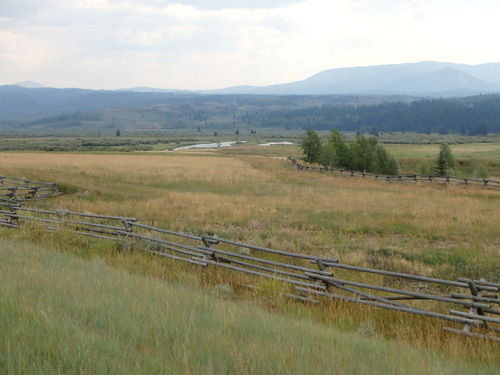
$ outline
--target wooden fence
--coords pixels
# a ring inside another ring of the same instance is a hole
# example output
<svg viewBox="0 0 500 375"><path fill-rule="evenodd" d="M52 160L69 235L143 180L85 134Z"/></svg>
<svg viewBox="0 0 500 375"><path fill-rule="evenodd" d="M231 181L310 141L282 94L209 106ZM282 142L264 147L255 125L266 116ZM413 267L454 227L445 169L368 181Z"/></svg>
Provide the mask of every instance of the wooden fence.
<svg viewBox="0 0 500 375"><path fill-rule="evenodd" d="M0 202L17 202L31 200L43 199L55 196L62 194L58 191L57 183L42 182L34 181L27 179L5 176L0 176Z"/></svg>
<svg viewBox="0 0 500 375"><path fill-rule="evenodd" d="M347 177L356 178L364 178L388 182L389 183L415 183L419 182L434 183L445 185L480 186L484 187L500 189L500 180L463 178L447 176L421 175L401 175L395 176L353 171L328 167L304 164L299 163L296 159L290 157L288 158L298 170L311 171L323 173L330 173Z"/></svg>
<svg viewBox="0 0 500 375"><path fill-rule="evenodd" d="M287 291L280 294L299 300L316 303L325 298L340 300L440 319L456 326L445 328L449 332L492 340L500 342L500 283L465 278L454 281L342 264L337 259L321 257L257 246L221 238L211 234L194 235L176 232L140 223L136 218L97 215L63 210L50 211L28 208L12 202L0 202L0 225L17 228L29 223L36 223L49 231L67 230L81 235L121 242L122 247L146 251L164 257L205 267L209 266L218 267L245 275L248 280L243 285L256 289L254 277L261 277L279 281L288 285ZM376 274L377 282L373 284L359 281L363 273Z"/></svg>

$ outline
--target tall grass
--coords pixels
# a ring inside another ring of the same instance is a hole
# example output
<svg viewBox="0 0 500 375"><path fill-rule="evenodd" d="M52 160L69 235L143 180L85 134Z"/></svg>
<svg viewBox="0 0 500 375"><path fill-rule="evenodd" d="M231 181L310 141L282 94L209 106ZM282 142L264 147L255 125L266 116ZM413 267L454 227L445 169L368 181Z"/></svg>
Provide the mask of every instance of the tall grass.
<svg viewBox="0 0 500 375"><path fill-rule="evenodd" d="M92 155L70 154L17 154L0 154L3 174L63 183L68 191L78 191L57 200L45 201L42 205L79 211L137 217L144 221L176 230L203 233L208 232L261 245L340 258L345 262L357 262L366 265L374 254L381 258L388 254L395 265L404 261L403 268L414 267L436 276L498 278L500 238L500 211L496 209L500 196L498 191L456 187L441 188L431 185L391 185L374 181L363 181L296 171L283 160L251 157L211 157L192 155ZM431 258L430 253L440 254Z"/></svg>
<svg viewBox="0 0 500 375"><path fill-rule="evenodd" d="M368 322L360 335L341 332L328 325L271 313L247 304L224 301L213 296L143 276L136 276L110 267L101 260L84 261L69 255L45 250L37 246L0 239L0 282L2 286L0 297L0 373L5 374L105 374L109 373L160 374L307 374L311 373L376 374L478 374L495 373L499 367L474 365L448 359L434 352L417 350L405 344L389 342L373 335Z"/></svg>
<svg viewBox="0 0 500 375"><path fill-rule="evenodd" d="M450 279L458 277L485 278L499 282L500 212L497 208L500 197L500 192L478 188L442 187L431 185L400 185L338 177L297 171L283 159L226 155L190 152L185 154L133 154L123 155L0 153L2 174L63 183L71 194L55 199L36 203L39 208L66 208L77 211L135 217L144 223L193 234L210 233L256 245L337 258L345 263ZM262 296L252 295L241 299L259 303L269 308L333 324L344 329L374 331L378 335L409 342L420 348L439 348L455 359L480 360L490 364L499 360L493 345L482 342L478 345L441 331L442 324L430 320L335 303L317 308L283 307ZM194 275L178 265L135 253L113 251L113 245L87 239L75 240L65 234L43 235L33 230L29 233L16 232L20 239L43 244L48 247L76 253L88 259L95 256L118 268L167 280L191 282L193 286L205 288L220 284L236 285L240 281L236 275L209 271ZM13 231L0 231L0 236L14 236Z"/></svg>

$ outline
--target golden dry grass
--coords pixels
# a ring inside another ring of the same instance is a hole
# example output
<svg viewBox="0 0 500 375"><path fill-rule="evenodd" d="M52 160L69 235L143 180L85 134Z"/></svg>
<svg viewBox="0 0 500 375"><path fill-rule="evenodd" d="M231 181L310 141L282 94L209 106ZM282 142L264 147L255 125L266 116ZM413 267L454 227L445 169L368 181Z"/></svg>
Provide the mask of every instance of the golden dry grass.
<svg viewBox="0 0 500 375"><path fill-rule="evenodd" d="M305 251L331 256L342 250L344 256L368 245L374 249L387 247L397 248L403 252L437 248L453 249L470 248L479 249L486 256L493 256L500 245L500 212L497 208L500 192L476 188L450 187L446 188L433 185L401 185L323 175L295 170L285 160L264 158L222 157L169 154L161 155L103 154L58 154L2 153L0 157L3 174L57 182L77 188L78 193L45 203L74 210L136 217L180 230L205 231L225 233L248 239L264 236L273 246Z"/></svg>
<svg viewBox="0 0 500 375"><path fill-rule="evenodd" d="M226 238L278 249L339 258L344 263L452 279L459 277L483 277L499 282L500 254L500 191L469 187L446 187L428 184L402 185L332 176L295 170L285 159L222 155L190 152L183 154L101 154L0 153L1 174L57 182L77 192L59 198L37 203L42 207L134 217L145 223L182 232L215 233ZM357 307L341 307L333 302L331 309L309 310L301 313L349 327L373 319L377 333L428 347L440 346L451 356L472 358L477 355L489 362L497 360L491 345L473 348L469 342L442 332L440 322ZM169 277L160 270L161 264L153 263L143 267L156 276ZM129 269L136 269L120 256L110 262ZM229 278L215 273L210 277L225 282Z"/></svg>

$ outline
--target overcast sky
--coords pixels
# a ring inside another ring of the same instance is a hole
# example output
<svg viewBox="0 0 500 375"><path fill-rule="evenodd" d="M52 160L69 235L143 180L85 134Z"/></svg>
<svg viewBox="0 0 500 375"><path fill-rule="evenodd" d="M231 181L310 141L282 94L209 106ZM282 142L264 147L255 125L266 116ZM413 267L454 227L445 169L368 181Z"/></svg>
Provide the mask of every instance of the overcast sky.
<svg viewBox="0 0 500 375"><path fill-rule="evenodd" d="M212 89L240 85L266 85L301 80L321 71L334 68L424 61L428 60L472 64L500 61L500 1L494 0L147 0L0 0L0 85L29 80L53 87L76 87L98 89L112 89L142 86L184 89Z"/></svg>

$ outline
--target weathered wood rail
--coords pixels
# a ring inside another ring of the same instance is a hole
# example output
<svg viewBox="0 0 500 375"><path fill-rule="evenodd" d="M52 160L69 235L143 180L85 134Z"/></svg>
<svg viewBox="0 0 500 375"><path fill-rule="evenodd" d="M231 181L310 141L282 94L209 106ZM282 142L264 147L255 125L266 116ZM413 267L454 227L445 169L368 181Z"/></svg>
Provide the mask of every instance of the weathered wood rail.
<svg viewBox="0 0 500 375"><path fill-rule="evenodd" d="M310 171L322 173L329 173L352 178L363 178L370 179L392 183L434 183L444 185L478 186L483 187L500 189L500 180L483 179L461 178L449 176L419 175L400 175L396 176L377 174L347 170L330 167L326 167L314 165L302 164L290 157L287 159L299 170L306 171Z"/></svg>
<svg viewBox="0 0 500 375"><path fill-rule="evenodd" d="M337 259L316 256L262 247L222 238L212 235L196 235L181 233L140 223L136 218L99 215L61 210L51 211L29 208L10 202L0 202L0 225L17 228L33 222L49 231L67 230L80 235L120 242L125 247L149 252L156 255L205 267L212 266L243 274L251 280L255 277L274 279L288 285L288 290L281 294L303 301L317 303L324 297L440 319L460 326L445 328L449 332L500 342L500 283L471 279L448 280L355 266L340 263ZM357 281L362 273L375 274L377 282L369 283ZM256 288L250 280L245 286Z"/></svg>
<svg viewBox="0 0 500 375"><path fill-rule="evenodd" d="M43 199L56 196L61 194L58 190L57 183L33 181L27 179L5 176L0 176L0 202L2 201L17 202L31 200Z"/></svg>

